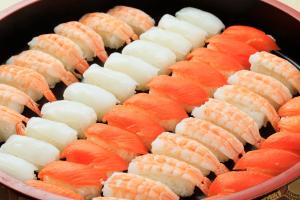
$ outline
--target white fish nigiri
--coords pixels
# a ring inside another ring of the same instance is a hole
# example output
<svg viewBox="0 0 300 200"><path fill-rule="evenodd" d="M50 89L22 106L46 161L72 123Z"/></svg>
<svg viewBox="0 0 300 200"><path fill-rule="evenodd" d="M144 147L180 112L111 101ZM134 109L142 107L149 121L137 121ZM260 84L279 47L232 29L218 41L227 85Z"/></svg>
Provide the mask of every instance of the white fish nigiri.
<svg viewBox="0 0 300 200"><path fill-rule="evenodd" d="M53 121L37 117L32 117L27 123L27 125L25 129L25 135L34 138L47 142L55 146L60 150L64 149L65 147L73 141L77 139L77 131L71 128L67 125L63 123Z"/></svg>
<svg viewBox="0 0 300 200"><path fill-rule="evenodd" d="M83 80L84 83L95 85L108 91L115 95L118 100L123 101L135 94L135 89L138 84L136 81L129 76L123 73L119 72L106 68L101 67L96 64L92 64L89 68L83 75L84 79Z"/></svg>
<svg viewBox="0 0 300 200"><path fill-rule="evenodd" d="M186 39L181 35L180 34L165 30L164 30L160 28L154 27L142 34L140 37L141 40L145 40L153 42L159 44L168 48L173 51L176 55L176 57L177 61L182 60L183 60L188 53L189 53L193 46L192 46L191 42Z"/></svg>
<svg viewBox="0 0 300 200"><path fill-rule="evenodd" d="M0 171L1 171L19 180L24 181L29 180L36 179L36 175L35 175L34 171L38 170L37 167L27 161L12 155L5 153L1 153L0 151Z"/></svg>
<svg viewBox="0 0 300 200"><path fill-rule="evenodd" d="M159 69L146 62L141 59L131 56L127 55L123 55L119 53L111 53L104 65L105 68L108 68L117 71L122 72L128 75L132 78L137 82L138 82L138 89L142 90L146 89L146 84L154 77L158 75L158 73Z"/></svg>
<svg viewBox="0 0 300 200"><path fill-rule="evenodd" d="M198 26L207 32L209 36L211 36L217 34L221 32L221 30L225 28L225 26L221 20L219 18L212 14L208 12L196 8L188 7L187 7L180 10L175 14L178 19L184 20Z"/></svg>
<svg viewBox="0 0 300 200"><path fill-rule="evenodd" d="M46 142L33 138L27 136L13 135L8 138L8 140L1 146L0 151L6 153L11 154L15 156L25 160L37 166L39 169L51 162L59 159L59 150L54 146Z"/></svg>
<svg viewBox="0 0 300 200"><path fill-rule="evenodd" d="M167 14L165 14L160 20L158 24L158 27L169 31L177 33L181 35L192 43L193 47L194 48L201 47L205 45L205 40L208 35L204 30L199 27L192 24L183 20L181 20L171 15Z"/></svg>
<svg viewBox="0 0 300 200"><path fill-rule="evenodd" d="M66 88L63 95L64 99L67 100L73 101L80 102L84 104L93 108L97 115L99 121L101 121L102 116L108 111L115 105L119 102L114 95L107 91L97 86L85 83L74 83Z"/></svg>
<svg viewBox="0 0 300 200"><path fill-rule="evenodd" d="M122 51L122 54L126 55L130 55L139 58L160 69L159 74L169 74L170 72L171 71L167 68L176 62L176 56L173 51L170 50L170 49L160 45L153 42L142 40L137 40L125 46Z"/></svg>
<svg viewBox="0 0 300 200"><path fill-rule="evenodd" d="M87 106L83 103L65 100L59 100L61 101L56 101L51 103L47 103L43 106L41 111L42 115L43 118L55 121L64 123L66 124L77 131L79 135L79 137L83 137L83 132L86 128L92 124L96 123L97 119L97 116L95 112L91 107Z"/></svg>

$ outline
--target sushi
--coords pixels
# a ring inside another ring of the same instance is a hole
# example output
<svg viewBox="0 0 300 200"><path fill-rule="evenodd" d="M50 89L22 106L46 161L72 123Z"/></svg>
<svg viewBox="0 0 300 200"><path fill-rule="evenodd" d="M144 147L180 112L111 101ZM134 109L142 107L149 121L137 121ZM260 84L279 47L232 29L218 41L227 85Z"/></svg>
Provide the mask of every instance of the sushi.
<svg viewBox="0 0 300 200"><path fill-rule="evenodd" d="M138 89L142 90L146 90L147 89L146 84L154 77L158 75L158 73L159 69L148 63L147 63L141 59L132 56L120 54L121 53L112 53L108 58L104 65L104 68L106 68L120 72L127 74L129 76L133 79L138 83Z"/></svg>
<svg viewBox="0 0 300 200"><path fill-rule="evenodd" d="M54 146L50 144L40 140L25 136L15 135L11 135L7 140L0 148L0 152L7 153L15 156L25 160L33 164L39 168L40 169L47 164L58 159L59 157L59 150Z"/></svg>
<svg viewBox="0 0 300 200"><path fill-rule="evenodd" d="M153 27L141 35L140 38L142 40L150 41L166 47L173 51L175 53L177 61L182 60L183 60L188 53L189 53L192 48L192 43L186 39L181 35L180 34L165 30L162 29L157 27Z"/></svg>
<svg viewBox="0 0 300 200"><path fill-rule="evenodd" d="M193 108L202 104L208 99L208 94L203 88L196 84L190 81L177 77L171 76L161 75L152 79L148 84L148 85L150 89L149 93L152 95L152 94L167 97L175 101L181 105L186 111L190 112Z"/></svg>
<svg viewBox="0 0 300 200"><path fill-rule="evenodd" d="M94 110L90 107L78 102L76 102L65 100L55 101L57 102L48 103L44 104L41 111L42 115L43 118L46 119L64 123L66 124L77 131L79 135L79 137L84 137L83 133L86 128L92 124L96 123L97 119L97 116Z"/></svg>
<svg viewBox="0 0 300 200"><path fill-rule="evenodd" d="M183 120L176 126L175 133L189 138L195 140L204 145L221 161L225 161L229 159L236 161L245 153L243 145L233 134L222 128L208 121L196 118L188 118Z"/></svg>
<svg viewBox="0 0 300 200"><path fill-rule="evenodd" d="M104 182L104 186L102 190L104 197L117 197L117 199L122 198L130 199L135 200L147 200L151 199L160 200L179 200L179 197L173 192L165 185L160 182L156 181L140 176L132 174L125 173L115 172Z"/></svg>
<svg viewBox="0 0 300 200"><path fill-rule="evenodd" d="M185 162L197 168L206 176L212 171L217 175L227 172L228 170L207 147L204 146L200 143L192 139L183 136L178 134L168 133L170 132L164 132L157 137L152 143L151 146L152 146L151 151L154 154L169 156Z"/></svg>
<svg viewBox="0 0 300 200"><path fill-rule="evenodd" d="M221 20L217 17L214 15L210 13L196 8L190 7L185 7L180 10L175 14L177 18L186 21L195 25L201 28L207 32L209 37L217 34L221 32L221 30L225 28L225 26Z"/></svg>
<svg viewBox="0 0 300 200"><path fill-rule="evenodd" d="M138 84L136 81L129 76L123 73L119 72L106 68L101 67L96 64L94 64L90 66L90 67L83 75L84 79L83 80L84 83L95 85L108 91L115 95L115 96L118 100L122 102L134 94L135 94L135 89Z"/></svg>
<svg viewBox="0 0 300 200"><path fill-rule="evenodd" d="M185 162L166 156L162 155L146 154L147 155L140 156L131 161L130 165L129 163L128 173L133 174L139 175L153 180L158 181L166 185L175 193L179 196L185 197L190 196L193 194L195 186L199 188L206 194L207 194L210 181L208 178L204 177L200 170L190 165Z"/></svg>
<svg viewBox="0 0 300 200"><path fill-rule="evenodd" d="M279 122L278 125L280 131L286 132L299 133L300 127L300 115L298 115L294 116L282 117Z"/></svg>
<svg viewBox="0 0 300 200"><path fill-rule="evenodd" d="M165 14L160 20L158 24L158 27L172 32L180 34L192 44L193 48L201 47L205 45L205 40L208 35L207 35L206 31L205 31L199 27L192 24L183 20L181 20L171 15L167 14Z"/></svg>
<svg viewBox="0 0 300 200"><path fill-rule="evenodd" d="M36 179L35 171L39 169L38 168L32 164L22 159L10 154L0 152L0 170L5 173L19 180L24 181L34 179Z"/></svg>
<svg viewBox="0 0 300 200"><path fill-rule="evenodd" d="M11 64L18 65L18 66L32 69L43 75L47 82L50 88L54 88L57 82L63 81L65 85L70 85L71 83L78 82L77 78L70 72L66 70L62 62L54 57L48 54L41 51L35 50L26 50L15 56L10 57L7 61L7 64Z"/></svg>
<svg viewBox="0 0 300 200"><path fill-rule="evenodd" d="M114 95L107 91L101 88L94 85L83 83L75 83L67 87L63 94L64 99L67 100L79 102L84 104L94 109L94 110L97 115L98 121L101 121L102 116L107 112L115 105L119 102Z"/></svg>
<svg viewBox="0 0 300 200"><path fill-rule="evenodd" d="M122 54L127 55L133 56L141 59L159 69L160 69L159 74L169 74L170 72L169 68L168 67L176 62L176 55L170 49L160 45L153 42L142 40L137 40L125 46L122 51Z"/></svg>
<svg viewBox="0 0 300 200"><path fill-rule="evenodd" d="M152 94L140 93L131 97L124 102L124 105L131 105L146 110L147 112L148 113L152 115L159 120L160 125L165 129L169 131L174 131L175 129L176 124L180 122L183 119L188 117L188 116L184 109L183 109L181 105L169 98L158 95Z"/></svg>
<svg viewBox="0 0 300 200"><path fill-rule="evenodd" d="M296 97L292 99L291 99L288 101L283 105L279 108L278 113L281 117L294 116L300 115L300 97Z"/></svg>
<svg viewBox="0 0 300 200"><path fill-rule="evenodd" d="M122 198L109 197L96 197L91 200L127 200Z"/></svg>
<svg viewBox="0 0 300 200"><path fill-rule="evenodd" d="M102 147L103 148L113 152L117 154L125 160L129 162L135 157L139 155L145 154L147 153L147 149L140 138L135 134L117 127L112 126L105 124L97 123L92 125L85 130L85 135L88 141L90 141Z"/></svg>
<svg viewBox="0 0 300 200"><path fill-rule="evenodd" d="M77 140L77 131L73 129L66 125L66 124L49 120L41 118L35 117L31 117L33 118L30 118L25 129L25 135L30 137L44 141L49 143L53 145L60 150L62 150L69 144L73 141Z"/></svg>

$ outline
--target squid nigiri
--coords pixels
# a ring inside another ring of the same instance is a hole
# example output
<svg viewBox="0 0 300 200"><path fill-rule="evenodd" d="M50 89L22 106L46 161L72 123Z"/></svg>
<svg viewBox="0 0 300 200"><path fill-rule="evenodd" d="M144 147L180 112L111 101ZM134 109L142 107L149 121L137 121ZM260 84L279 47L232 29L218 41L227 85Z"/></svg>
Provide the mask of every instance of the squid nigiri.
<svg viewBox="0 0 300 200"><path fill-rule="evenodd" d="M283 105L279 108L278 113L281 117L285 117L290 116L300 115L300 97L296 97L288 101Z"/></svg>

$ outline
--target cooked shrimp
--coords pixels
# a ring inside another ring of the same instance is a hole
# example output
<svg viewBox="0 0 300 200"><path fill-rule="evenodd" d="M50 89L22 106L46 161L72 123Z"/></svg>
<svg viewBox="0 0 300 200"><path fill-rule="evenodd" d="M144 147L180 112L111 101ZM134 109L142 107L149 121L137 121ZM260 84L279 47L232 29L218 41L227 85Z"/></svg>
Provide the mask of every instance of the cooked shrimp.
<svg viewBox="0 0 300 200"><path fill-rule="evenodd" d="M256 146L258 146L263 139L260 135L256 122L250 117L245 113L234 106L223 101L215 99L208 99L210 100L203 105L194 109L192 113L193 116L201 119L209 121L227 130L232 133L243 143L247 142Z"/></svg>
<svg viewBox="0 0 300 200"><path fill-rule="evenodd" d="M36 101L42 98L43 94L45 96L47 100L51 101L55 101L56 99L55 95L52 92L49 88L47 82L43 76L34 70L14 65L3 65L1 66L0 67L0 83L4 83L15 87L21 90L31 97L32 99Z"/></svg>
<svg viewBox="0 0 300 200"><path fill-rule="evenodd" d="M163 200L179 200L179 197L174 193L165 185L157 181L152 180L144 177L132 174L125 173L115 172L104 184L102 191L103 192L103 196L108 197L114 197L130 199L135 200Z"/></svg>
<svg viewBox="0 0 300 200"><path fill-rule="evenodd" d="M0 105L0 140L5 140L11 135L15 134L24 135L25 133L25 125L22 123L25 122L25 123L29 120L26 117L6 107Z"/></svg>
<svg viewBox="0 0 300 200"><path fill-rule="evenodd" d="M200 143L194 140L180 135L167 132L164 132L157 137L152 143L152 148L151 150L153 154L166 155L188 163L199 169L204 175L208 175L212 170L216 175L221 174L228 171L228 170L207 147L204 146Z"/></svg>
<svg viewBox="0 0 300 200"><path fill-rule="evenodd" d="M298 115L296 116L282 117L279 122L278 125L278 126L280 130L281 131L285 131L289 132L300 133L300 115Z"/></svg>
<svg viewBox="0 0 300 200"><path fill-rule="evenodd" d="M181 121L176 127L175 133L195 140L206 146L217 156L220 161L225 161L229 158L236 161L245 153L243 145L233 134L222 128L208 121L196 118L188 118Z"/></svg>
<svg viewBox="0 0 300 200"><path fill-rule="evenodd" d="M251 71L253 71L271 76L280 81L288 88L292 94L300 93L300 71L294 66L286 60L270 53L266 52L257 52L249 58L249 60L251 64Z"/></svg>
<svg viewBox="0 0 300 200"><path fill-rule="evenodd" d="M94 31L94 30L87 26L83 24L76 21L71 21L69 22L60 24L54 28L54 32L57 34L64 36L70 39L76 43L81 49L83 53L83 57L90 61L94 59L92 58L96 56L103 62L105 62L107 58L108 57L104 47L104 43L101 36Z"/></svg>
<svg viewBox="0 0 300 200"><path fill-rule="evenodd" d="M214 98L225 101L237 107L246 113L255 120L259 128L266 126L267 120L271 123L274 129L277 129L277 125L280 118L277 113L273 106L264 98L248 89L242 86L232 85L225 85L224 87L218 88L214 94Z"/></svg>
<svg viewBox="0 0 300 200"><path fill-rule="evenodd" d="M38 107L38 106L32 99L32 98L23 92L15 88L5 84L1 84L0 82L0 105L6 106L16 111L17 112L22 113L25 105L37 114L40 115L41 115L40 110Z"/></svg>
<svg viewBox="0 0 300 200"><path fill-rule="evenodd" d="M208 178L204 177L200 170L185 162L167 156L161 155L147 154L142 156L137 157L133 160L131 162L128 169L128 173L131 173L143 176L160 182L167 185L173 191L178 195L183 197L190 196L194 191L195 186L199 187L206 195L210 184L210 180Z"/></svg>
<svg viewBox="0 0 300 200"><path fill-rule="evenodd" d="M300 115L300 97L296 97L288 101L283 105L279 108L278 113L281 117L291 116Z"/></svg>
<svg viewBox="0 0 300 200"><path fill-rule="evenodd" d="M132 27L132 28L137 35L139 35L146 31L152 27L154 26L155 22L150 16L141 10L135 8L124 6L115 6L114 8L110 9L107 13L123 21Z"/></svg>
<svg viewBox="0 0 300 200"><path fill-rule="evenodd" d="M292 96L288 88L283 84L279 81L269 76L246 70L242 70L237 72L228 78L228 83L230 84L242 86L247 88L257 93L265 98L272 104L275 109L278 109L280 105L284 104L286 102L290 99L292 98Z"/></svg>
<svg viewBox="0 0 300 200"><path fill-rule="evenodd" d="M72 72L76 69L80 73L82 74L89 66L89 64L84 60L83 53L78 45L68 38L65 37L57 34L45 34L33 38L28 44L31 50L32 49L39 50L49 54L60 60L64 65L66 69Z"/></svg>
<svg viewBox="0 0 300 200"><path fill-rule="evenodd" d="M127 200L122 198L109 197L96 197L91 200Z"/></svg>
<svg viewBox="0 0 300 200"><path fill-rule="evenodd" d="M117 18L105 13L96 12L94 13L89 13L85 15L80 19L80 23L82 23L86 25L95 30L98 34L102 36L105 46L109 47L110 48L116 49L122 46L125 42L128 44L133 40L139 39L138 38L138 36L137 36L129 25Z"/></svg>
<svg viewBox="0 0 300 200"><path fill-rule="evenodd" d="M54 88L55 84L61 80L67 85L69 85L75 82L78 82L77 78L71 73L64 68L64 66L59 60L52 56L41 51L35 50L26 50L28 51L24 51L18 55L11 57L7 62L8 64L12 64L32 69L42 74L47 81L50 88Z"/></svg>

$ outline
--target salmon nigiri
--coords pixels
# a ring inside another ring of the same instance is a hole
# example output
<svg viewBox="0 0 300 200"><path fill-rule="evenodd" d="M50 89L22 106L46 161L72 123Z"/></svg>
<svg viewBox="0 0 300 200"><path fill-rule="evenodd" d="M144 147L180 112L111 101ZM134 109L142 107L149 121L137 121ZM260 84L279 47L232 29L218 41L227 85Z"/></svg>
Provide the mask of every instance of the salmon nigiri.
<svg viewBox="0 0 300 200"><path fill-rule="evenodd" d="M47 183L54 184L54 185L73 190L74 191L82 196L86 199L89 199L100 195L100 190L102 185L101 182L107 178L106 172L93 167L81 164L65 161L55 161L45 166L40 172L38 176L41 180Z"/></svg>
<svg viewBox="0 0 300 200"><path fill-rule="evenodd" d="M259 51L265 51L278 50L279 48L276 43L276 41L269 35L268 35L262 31L253 27L247 26L238 25L234 25L227 28L226 28L222 34L227 36L233 39L238 40L247 44L253 47Z"/></svg>
<svg viewBox="0 0 300 200"><path fill-rule="evenodd" d="M95 123L85 130L85 135L87 138L87 140L92 142L110 151L114 152L124 159L128 161L132 160L132 159L138 155L145 154L147 153L147 149L143 143L137 135L117 127L112 126L105 124L99 123Z"/></svg>
<svg viewBox="0 0 300 200"><path fill-rule="evenodd" d="M149 147L152 142L158 135L164 131L164 130L159 124L155 118L142 109L133 106L127 105L121 105L119 106L115 106L114 108L104 115L103 119L105 122L106 120L109 125L115 126L134 133L138 135L147 147L148 149Z"/></svg>
<svg viewBox="0 0 300 200"><path fill-rule="evenodd" d="M78 140L73 142L66 147L61 154L61 158L66 158L67 161L83 164L88 164L98 169L106 170L109 173L115 171L120 171L127 170L128 164L128 163L119 156L111 151L105 149L89 141L85 140Z"/></svg>
<svg viewBox="0 0 300 200"><path fill-rule="evenodd" d="M196 84L190 81L177 77L173 77L164 75L160 75L152 79L148 84L148 85L150 89L150 94L155 94L163 96L165 96L176 101L182 105L188 112L192 110L195 107L200 105L205 102L208 98L208 94L203 88Z"/></svg>
<svg viewBox="0 0 300 200"><path fill-rule="evenodd" d="M257 52L257 50L249 45L240 41L230 38L225 35L218 35L209 39L207 48L221 52L232 56L237 59L239 63L243 65L245 69L249 69L250 68L250 64L248 60L250 56L251 55Z"/></svg>
<svg viewBox="0 0 300 200"><path fill-rule="evenodd" d="M188 61L180 61L170 67L172 71L172 76L177 77L184 78L182 79L190 80L200 86L204 88L210 95L211 96L216 88L220 87L226 84L227 83L227 79L224 75L214 68L200 61L196 62Z"/></svg>
<svg viewBox="0 0 300 200"><path fill-rule="evenodd" d="M186 59L192 61L196 62L199 61L203 62L215 68L222 73L227 76L228 76L235 72L244 68L234 57L214 50L206 48L197 48L187 55Z"/></svg>
<svg viewBox="0 0 300 200"><path fill-rule="evenodd" d="M126 100L123 105L132 105L140 108L145 110L159 119L161 126L170 131L174 131L176 124L180 122L183 119L188 117L187 113L185 111L181 106L181 105L171 99L161 96L153 94L139 93Z"/></svg>

